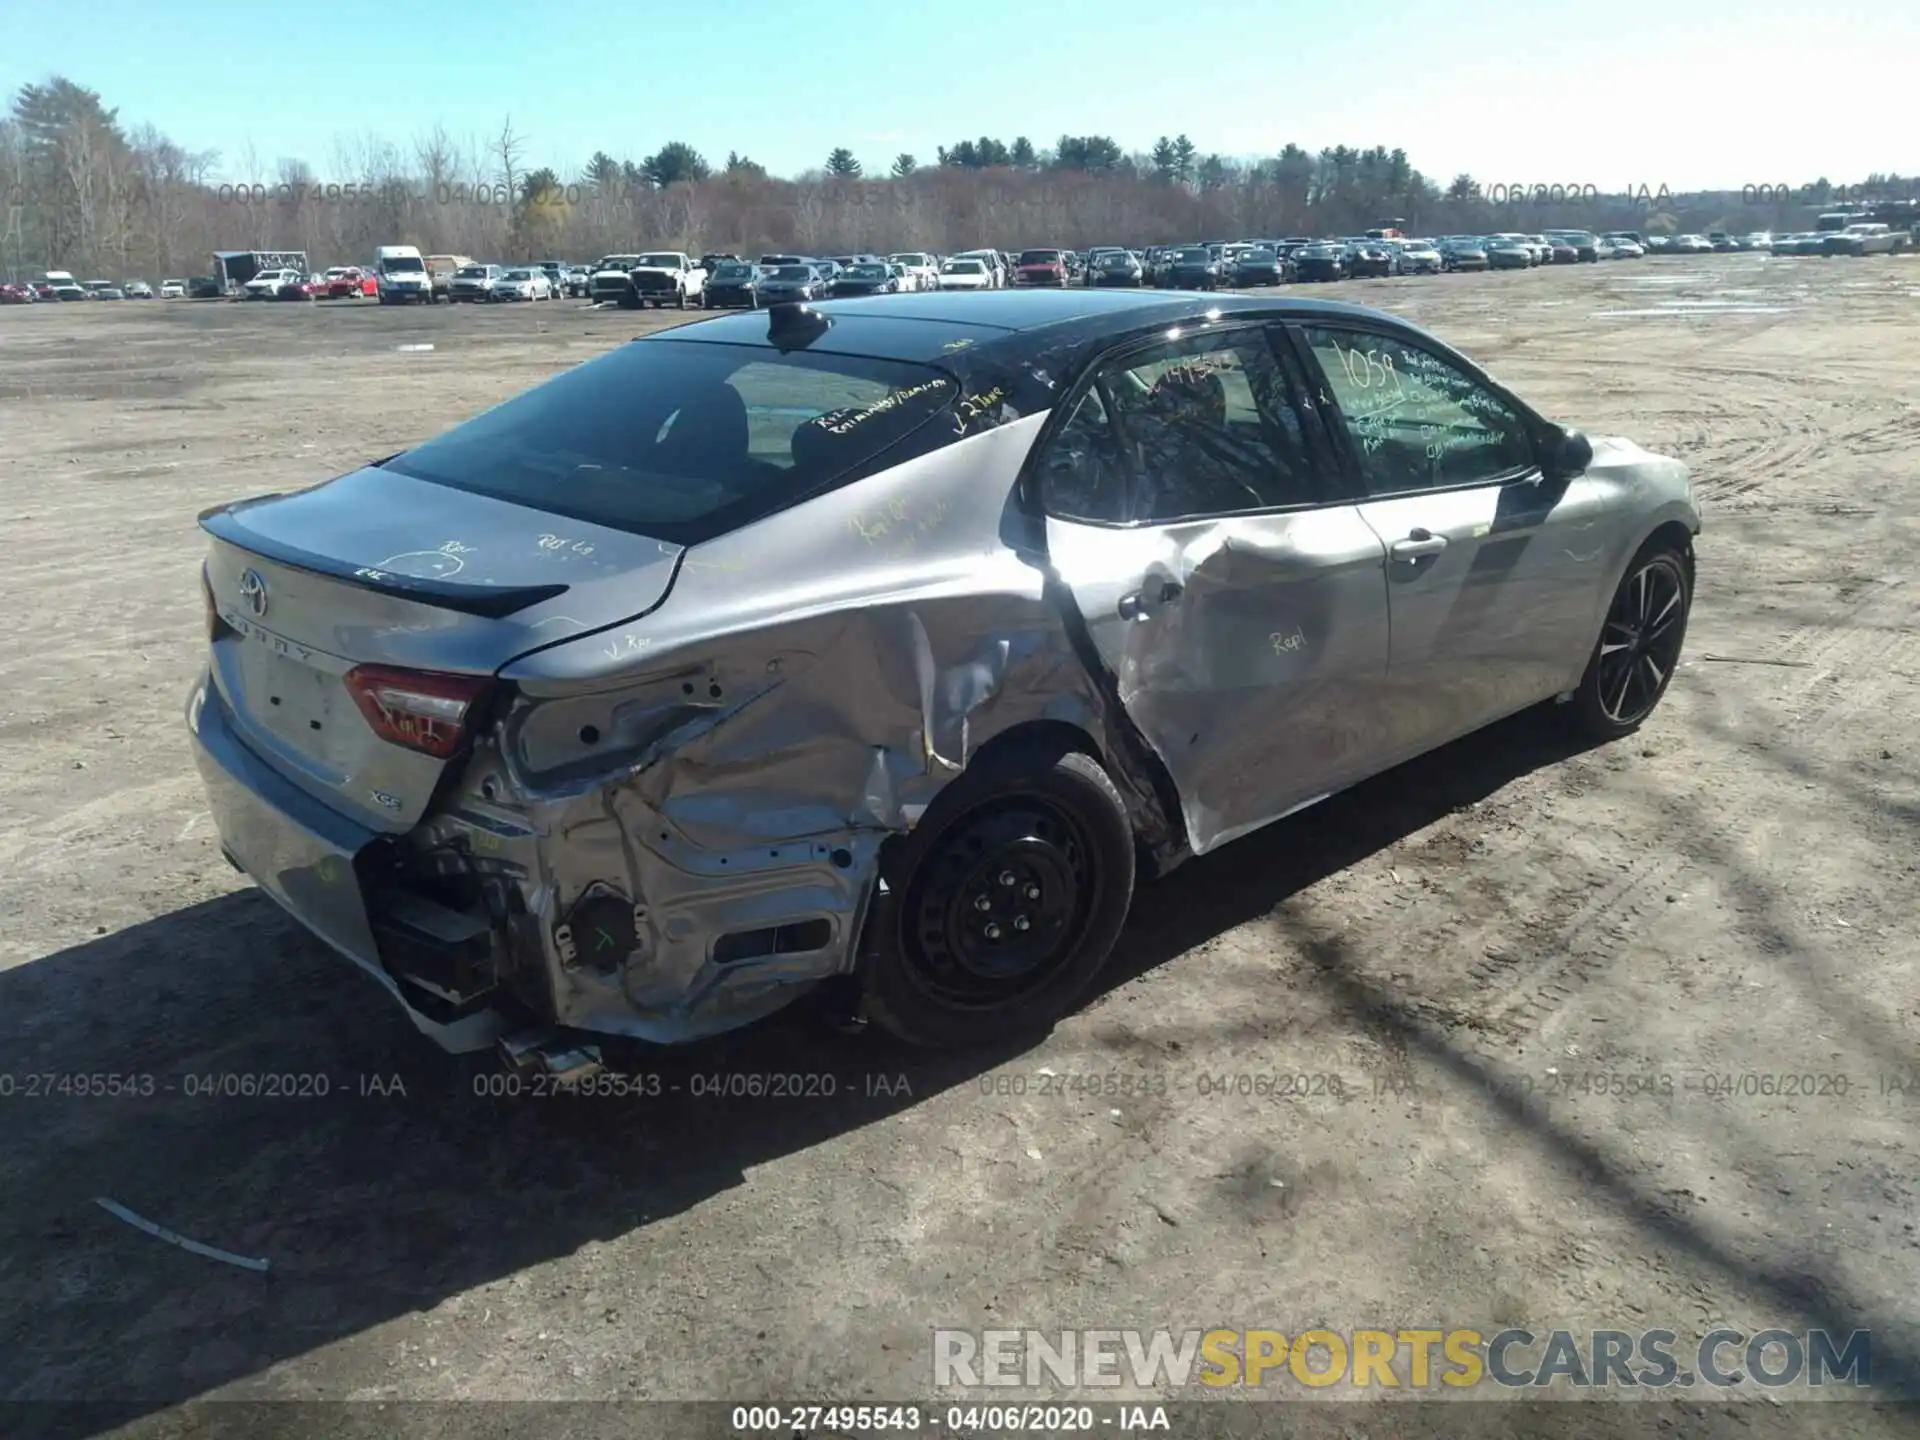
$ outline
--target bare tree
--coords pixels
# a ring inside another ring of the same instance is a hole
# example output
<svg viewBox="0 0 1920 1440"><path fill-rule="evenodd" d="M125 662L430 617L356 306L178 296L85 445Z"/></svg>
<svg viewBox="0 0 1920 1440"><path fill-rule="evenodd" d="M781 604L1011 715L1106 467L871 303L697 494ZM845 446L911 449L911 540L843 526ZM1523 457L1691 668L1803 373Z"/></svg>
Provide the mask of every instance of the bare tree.
<svg viewBox="0 0 1920 1440"><path fill-rule="evenodd" d="M424 194L430 197L440 193L452 183L455 173L456 155L455 146L442 125L436 124L432 129L416 137L413 146L417 175L424 184Z"/></svg>
<svg viewBox="0 0 1920 1440"><path fill-rule="evenodd" d="M500 133L492 142L490 152L493 159L497 160L505 195L508 220L506 240L509 251L513 250L517 238L514 220L514 201L519 194L522 175L522 161L525 149L525 138L515 132L510 115L504 119Z"/></svg>

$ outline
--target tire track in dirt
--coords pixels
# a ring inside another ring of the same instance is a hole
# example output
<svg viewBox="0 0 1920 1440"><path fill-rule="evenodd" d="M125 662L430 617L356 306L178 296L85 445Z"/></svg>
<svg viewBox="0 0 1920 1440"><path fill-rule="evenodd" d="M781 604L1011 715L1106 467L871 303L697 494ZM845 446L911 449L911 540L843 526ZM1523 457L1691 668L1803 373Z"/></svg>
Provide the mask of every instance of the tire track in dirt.
<svg viewBox="0 0 1920 1440"><path fill-rule="evenodd" d="M1691 860L1683 850L1652 851L1619 865L1618 873L1594 888L1563 917L1544 918L1528 928L1542 935L1542 950L1529 961L1506 956L1471 967L1468 973L1486 989L1479 1017L1509 1040L1518 1040L1542 1027L1622 946L1645 929L1647 910ZM1776 744L1788 742L1873 704L1887 693L1886 674L1920 658L1920 632L1875 624L1911 613L1911 589L1903 582L1877 583L1827 621L1797 628L1782 644L1777 658L1807 668L1783 686L1781 719L1768 736ZM1768 791L1731 784L1713 786L1713 770L1730 770L1737 756L1709 766L1700 783L1716 791L1720 824L1732 830L1765 819L1775 797Z"/></svg>
<svg viewBox="0 0 1920 1440"><path fill-rule="evenodd" d="M1718 499L1753 493L1779 475L1807 463L1833 436L1824 417L1816 416L1809 386L1789 382L1775 371L1703 366L1677 368L1675 374L1686 379L1703 399L1690 411L1697 416L1703 411L1707 430L1685 450L1700 497ZM1725 380L1740 379L1739 398L1731 404L1719 397Z"/></svg>

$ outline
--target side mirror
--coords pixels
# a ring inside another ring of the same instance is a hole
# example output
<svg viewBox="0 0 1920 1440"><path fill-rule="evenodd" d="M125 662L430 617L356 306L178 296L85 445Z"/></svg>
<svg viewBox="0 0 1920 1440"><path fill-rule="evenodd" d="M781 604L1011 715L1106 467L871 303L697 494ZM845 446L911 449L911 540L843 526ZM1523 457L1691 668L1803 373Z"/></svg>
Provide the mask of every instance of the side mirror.
<svg viewBox="0 0 1920 1440"><path fill-rule="evenodd" d="M1592 462L1594 452L1590 440L1579 430L1560 428L1549 439L1543 459L1543 472L1549 480L1568 479L1583 473Z"/></svg>

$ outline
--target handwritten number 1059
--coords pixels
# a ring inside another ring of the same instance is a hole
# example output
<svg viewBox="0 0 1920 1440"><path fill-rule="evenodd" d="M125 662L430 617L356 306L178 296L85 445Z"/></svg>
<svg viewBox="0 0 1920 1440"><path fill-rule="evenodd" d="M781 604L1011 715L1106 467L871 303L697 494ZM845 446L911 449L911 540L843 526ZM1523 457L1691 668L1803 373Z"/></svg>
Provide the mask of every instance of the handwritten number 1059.
<svg viewBox="0 0 1920 1440"><path fill-rule="evenodd" d="M1349 381L1358 389L1366 390L1391 386L1397 396L1404 396L1404 390L1391 355L1345 349L1335 340L1334 347Z"/></svg>

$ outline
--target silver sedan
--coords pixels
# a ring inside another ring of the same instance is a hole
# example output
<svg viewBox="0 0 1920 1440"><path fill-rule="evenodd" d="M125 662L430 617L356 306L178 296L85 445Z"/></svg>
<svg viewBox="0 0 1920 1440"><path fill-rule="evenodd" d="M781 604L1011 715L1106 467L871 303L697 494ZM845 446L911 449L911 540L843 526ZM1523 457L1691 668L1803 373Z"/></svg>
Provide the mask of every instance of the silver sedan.
<svg viewBox="0 0 1920 1440"><path fill-rule="evenodd" d="M1335 303L1075 289L777 305L641 337L407 451L305 490L223 506L204 515L209 666L187 705L194 746L227 857L454 1050L500 1042L519 1062L576 1070L594 1033L677 1043L743 1025L832 980L878 1024L914 1042L966 1045L1049 1024L1088 993L1121 932L1137 882L1478 728L1537 704L1602 739L1646 722L1676 672L1692 597L1698 513L1683 463L1556 425L1440 340L1383 313Z"/></svg>
<svg viewBox="0 0 1920 1440"><path fill-rule="evenodd" d="M557 298L557 292L550 276L544 269L533 267L516 267L505 270L493 283L490 297L497 302L549 300Z"/></svg>

